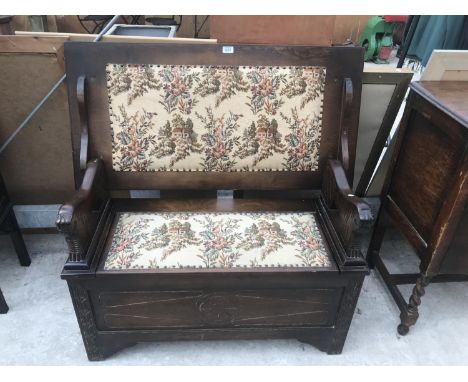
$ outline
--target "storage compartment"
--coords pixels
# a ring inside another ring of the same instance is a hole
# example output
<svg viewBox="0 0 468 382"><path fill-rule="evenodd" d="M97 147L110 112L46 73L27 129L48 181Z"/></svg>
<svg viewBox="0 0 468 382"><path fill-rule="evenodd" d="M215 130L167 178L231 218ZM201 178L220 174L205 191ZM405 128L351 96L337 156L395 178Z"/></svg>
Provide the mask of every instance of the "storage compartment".
<svg viewBox="0 0 468 382"><path fill-rule="evenodd" d="M218 327L222 328L275 326L279 327L292 326L332 326L343 289L326 288L322 289L311 288L309 289L275 289L211 291L205 290L106 292L97 293L93 298L99 329L105 330L122 329L161 329Z"/></svg>

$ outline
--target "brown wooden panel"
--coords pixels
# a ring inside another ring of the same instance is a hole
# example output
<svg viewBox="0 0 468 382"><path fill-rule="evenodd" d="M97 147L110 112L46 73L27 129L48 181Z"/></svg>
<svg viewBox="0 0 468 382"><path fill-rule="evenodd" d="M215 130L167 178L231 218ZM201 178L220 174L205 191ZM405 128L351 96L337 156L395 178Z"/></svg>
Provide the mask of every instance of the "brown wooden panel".
<svg viewBox="0 0 468 382"><path fill-rule="evenodd" d="M16 204L58 204L69 198L74 191L73 166L72 161L69 117L66 86L62 85L50 98L22 131L16 137L1 155L0 166L11 200ZM0 143L4 142L40 100L63 74L61 59L56 53L34 53L29 49L33 44L22 45L26 41L18 36L10 36L8 41L16 46L15 53L0 53ZM52 41L28 38L30 42L34 40L39 50L59 48L63 42L62 38ZM4 43L4 39L0 37L0 45Z"/></svg>
<svg viewBox="0 0 468 382"><path fill-rule="evenodd" d="M333 36L335 20L335 16L245 16L211 16L210 25L210 36L217 39L221 43L240 43L306 45L331 45Z"/></svg>
<svg viewBox="0 0 468 382"><path fill-rule="evenodd" d="M385 204L385 209L388 214L393 220L397 222L401 229L405 232L405 236L417 251L418 255L421 255L427 247L427 244L405 214L395 203L391 197L387 195L387 200Z"/></svg>
<svg viewBox="0 0 468 382"><path fill-rule="evenodd" d="M468 128L468 106L466 101L466 97L468 93L468 81L424 81L422 82L414 82L411 87L418 91L420 95L428 100L432 104L439 108L445 113L450 116L465 127Z"/></svg>
<svg viewBox="0 0 468 382"><path fill-rule="evenodd" d="M58 32L80 34L85 34L87 32L80 23L76 15L57 15L56 18ZM195 15L183 15L181 20L178 15L175 17L176 21L182 21L176 34L178 38L190 38L194 37L195 27ZM198 37L201 39L206 39L209 37L210 21L210 16L202 27L202 24L206 17L205 15L197 15L197 21ZM123 24L128 23L132 16L122 16L117 20L116 24ZM144 16L140 16L138 22L140 24L145 24ZM85 24L88 28L93 27L93 22L85 22ZM166 15L149 15L152 17L169 17ZM21 30L27 30L22 28Z"/></svg>
<svg viewBox="0 0 468 382"><path fill-rule="evenodd" d="M238 199L220 198L192 199L187 197L183 199L117 199L113 201L116 211L120 212L131 211L135 212L144 211L150 212L155 211L178 212L182 211L191 212L248 212L271 211L315 211L315 204L310 200L261 199Z"/></svg>
<svg viewBox="0 0 468 382"><path fill-rule="evenodd" d="M88 79L88 101L90 137L90 147L89 158L101 156L105 163L111 189L241 189L321 188L322 168L328 158L336 158L338 149L338 141L340 130L340 110L343 82L344 77L351 78L354 86L354 95L350 113L349 140L350 168L354 169L354 162L361 87L362 65L362 49L349 47L326 47L239 45L235 45L235 54L223 54L221 45L201 45L169 44L164 45L113 43L96 44L80 42L73 42L65 44L69 92L76 183L80 184L81 176L79 168L80 131L76 98L76 80L81 75L86 75ZM237 65L326 66L327 71L323 112L322 136L320 149L319 170L315 172L257 172L253 173L151 172L142 173L116 172L112 170L112 149L105 67L106 63L117 63L191 65Z"/></svg>
<svg viewBox="0 0 468 382"><path fill-rule="evenodd" d="M63 47L63 43L69 40L67 36L47 36L41 37L29 36L12 35L8 36L0 36L0 52L5 53L30 53L51 54L56 55Z"/></svg>
<svg viewBox="0 0 468 382"><path fill-rule="evenodd" d="M428 242L431 235L434 224L453 181L463 150L462 142L458 142L431 122L425 115L413 110L410 117L392 178L389 194L398 207L402 210L425 241Z"/></svg>
<svg viewBox="0 0 468 382"><path fill-rule="evenodd" d="M468 203L466 203L463 214L459 222L452 240L442 263L440 273L455 274L468 274Z"/></svg>
<svg viewBox="0 0 468 382"><path fill-rule="evenodd" d="M368 21L372 16L368 15L336 15L335 18L332 44L342 44L349 40L356 44L362 32L365 28Z"/></svg>
<svg viewBox="0 0 468 382"><path fill-rule="evenodd" d="M169 291L103 292L94 297L99 301L96 305L97 309L98 325L101 329L143 329L225 327L299 326L329 326L333 324L333 319L337 310L341 289L283 289L263 290L210 291L203 290Z"/></svg>

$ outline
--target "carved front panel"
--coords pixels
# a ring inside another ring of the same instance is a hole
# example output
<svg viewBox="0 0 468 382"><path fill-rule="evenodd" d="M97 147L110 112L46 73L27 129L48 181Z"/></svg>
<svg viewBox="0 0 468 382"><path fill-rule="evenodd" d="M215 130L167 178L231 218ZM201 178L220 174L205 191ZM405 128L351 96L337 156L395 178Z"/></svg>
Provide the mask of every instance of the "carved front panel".
<svg viewBox="0 0 468 382"><path fill-rule="evenodd" d="M235 66L167 65L121 65L107 64L107 80L113 145L112 158L114 171L314 171L318 169L318 163L322 124L322 109L326 72L324 67Z"/></svg>
<svg viewBox="0 0 468 382"><path fill-rule="evenodd" d="M100 328L105 329L193 328L214 327L299 326L328 326L333 324L342 289L283 289L275 290L206 291L200 290L180 291L142 292L102 292L97 298L96 308Z"/></svg>

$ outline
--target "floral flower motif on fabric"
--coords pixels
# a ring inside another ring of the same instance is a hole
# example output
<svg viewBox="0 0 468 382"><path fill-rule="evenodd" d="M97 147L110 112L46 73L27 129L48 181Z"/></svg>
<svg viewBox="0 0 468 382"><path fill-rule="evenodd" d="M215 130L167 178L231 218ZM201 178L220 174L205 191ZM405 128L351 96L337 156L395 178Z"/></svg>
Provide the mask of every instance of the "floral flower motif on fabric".
<svg viewBox="0 0 468 382"><path fill-rule="evenodd" d="M137 98L144 95L146 93L151 89L161 90L162 83L156 75L154 70L151 66L143 65L130 65L126 66L118 65L113 65L111 71L112 75L108 75L108 83L109 93L115 96L124 93L127 95L127 104L128 106Z"/></svg>
<svg viewBox="0 0 468 382"><path fill-rule="evenodd" d="M210 171L220 172L233 171L314 171L318 169L322 122L322 109L325 86L326 72L324 67L234 66L173 65L127 65L107 64L107 76L113 144L113 170L118 171ZM144 119L136 124L129 118Z"/></svg>
<svg viewBox="0 0 468 382"><path fill-rule="evenodd" d="M234 248L236 241L240 239L240 234L236 229L240 219L226 218L216 219L216 216L211 216L207 215L200 219L196 220L201 224L204 229L199 232L202 242L203 248L201 253L197 255L202 261L205 267L209 268L216 267L227 268L232 267L241 255Z"/></svg>
<svg viewBox="0 0 468 382"><path fill-rule="evenodd" d="M276 119L271 119L261 114L256 123L252 122L248 128L244 130L237 152L237 156L242 159L247 158L253 158L252 166L255 167L259 162L272 156L276 153L284 154L286 147L282 139L282 135L278 131L278 123Z"/></svg>
<svg viewBox="0 0 468 382"><path fill-rule="evenodd" d="M332 261L324 245L323 237L319 230L313 213L300 212L252 213L247 212L237 213L199 213L181 212L137 213L127 212L118 214L116 226L104 266L108 270L174 268L194 268L273 267L331 267Z"/></svg>
<svg viewBox="0 0 468 382"><path fill-rule="evenodd" d="M124 224L118 224L114 233L107 261L114 264L115 268L121 269L138 268L136 262L143 254L140 250L140 243L145 242L150 238L148 228L150 227L148 219L143 218L127 222Z"/></svg>
<svg viewBox="0 0 468 382"><path fill-rule="evenodd" d="M291 217L291 220L295 227L291 234L297 242L300 248L299 253L295 255L305 264L309 266L319 265L326 266L327 262L325 258L316 255L323 250L323 243L318 239L320 234L316 226L305 223L296 217Z"/></svg>
<svg viewBox="0 0 468 382"><path fill-rule="evenodd" d="M289 170L294 171L309 171L313 169L315 160L319 155L318 129L317 129L320 124L320 119L316 115L312 118L308 117L300 117L296 108L294 108L289 115L281 114L281 118L290 126L290 133L284 137L288 148L287 153L288 155L286 159L283 163L283 166Z"/></svg>
<svg viewBox="0 0 468 382"><path fill-rule="evenodd" d="M113 157L118 156L121 158L120 163L120 169L123 171L143 171L152 165L153 161L152 156L156 141L156 136L152 134L154 125L153 119L154 113L149 113L144 109L136 111L133 115L128 115L125 108L122 104L119 108L120 112L113 123L118 126L118 129L114 129L114 138Z"/></svg>
<svg viewBox="0 0 468 382"><path fill-rule="evenodd" d="M247 73L247 77L251 84L251 95L248 96L249 102L247 103L253 114L263 111L268 114L275 114L284 103L284 102L279 96L279 92L281 85L286 83L286 79L287 75L278 68L272 67L260 67Z"/></svg>
<svg viewBox="0 0 468 382"><path fill-rule="evenodd" d="M253 224L245 230L245 234L243 240L239 243L239 248L249 250L257 248L261 248L260 257L261 260L265 260L268 254L274 252L283 246L293 242L287 235L278 222L270 222L261 218L258 222Z"/></svg>
<svg viewBox="0 0 468 382"><path fill-rule="evenodd" d="M189 118L185 119L176 113L171 121L166 121L165 125L160 128L158 133L157 140L158 144L154 146L153 151L150 151L150 155L154 153L157 158L169 157L169 162L168 167L171 168L178 162L186 158L193 153L200 153L203 147L198 141L197 135L193 129L193 121Z"/></svg>
<svg viewBox="0 0 468 382"><path fill-rule="evenodd" d="M241 92L246 92L249 88L249 84L242 73L238 68L224 67L205 67L201 72L199 86L195 89L194 94L202 97L206 97L213 94L216 95L215 103L215 107L217 107L224 101Z"/></svg>
<svg viewBox="0 0 468 382"><path fill-rule="evenodd" d="M321 79L325 77L325 69L323 68L317 71L317 70L305 67L306 68L297 68L291 69L290 75L286 84L280 94L292 98L296 96L301 96L300 108L303 109L306 105L308 103L322 96L325 89L325 82Z"/></svg>
<svg viewBox="0 0 468 382"><path fill-rule="evenodd" d="M205 171L228 171L235 167L236 163L234 159L233 150L239 143L239 137L235 137L235 131L239 128L238 119L243 116L229 112L228 116L224 115L215 117L211 108L207 108L205 115L198 113L195 114L205 128L206 133L201 136L201 139L204 144L204 155L200 164Z"/></svg>
<svg viewBox="0 0 468 382"><path fill-rule="evenodd" d="M189 67L183 66L165 66L157 72L158 73L163 84L163 94L160 95L161 100L158 102L163 106L165 111L170 114L176 111L185 114L190 114L192 109L197 102L197 99L192 96L191 92L194 85L198 78L199 74L198 72L192 72Z"/></svg>
<svg viewBox="0 0 468 382"><path fill-rule="evenodd" d="M164 223L159 227L155 227L151 234L150 239L145 241L145 243L141 247L148 250L159 249L163 249L160 261L164 260L172 253L177 252L190 245L197 245L201 241L195 237L195 233L191 228L190 222L181 222L177 220L169 220L168 223Z"/></svg>

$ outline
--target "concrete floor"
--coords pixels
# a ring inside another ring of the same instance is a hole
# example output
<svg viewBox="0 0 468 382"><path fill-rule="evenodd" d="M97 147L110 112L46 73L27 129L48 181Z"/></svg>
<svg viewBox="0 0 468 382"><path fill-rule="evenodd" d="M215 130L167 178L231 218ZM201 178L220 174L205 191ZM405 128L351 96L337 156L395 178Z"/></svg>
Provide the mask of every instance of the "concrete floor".
<svg viewBox="0 0 468 382"><path fill-rule="evenodd" d="M434 284L428 287L420 309L421 319L405 338L396 333L399 312L378 274L372 272L365 281L342 355L329 356L308 345L291 340L148 343L138 345L120 352L99 364L106 365L468 365L468 283L456 283ZM8 237L0 236L0 286L10 306L10 313L0 316L0 365L89 365L85 352L66 284L59 276L66 257L66 244L60 235L25 235L26 244L32 256L32 265L28 268L20 267ZM384 242L383 251L396 269L402 271L417 270L417 261L406 243L393 232ZM403 269L402 260L411 258L411 269ZM406 286L401 289L407 297L412 286Z"/></svg>

